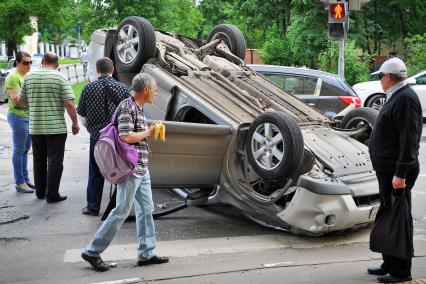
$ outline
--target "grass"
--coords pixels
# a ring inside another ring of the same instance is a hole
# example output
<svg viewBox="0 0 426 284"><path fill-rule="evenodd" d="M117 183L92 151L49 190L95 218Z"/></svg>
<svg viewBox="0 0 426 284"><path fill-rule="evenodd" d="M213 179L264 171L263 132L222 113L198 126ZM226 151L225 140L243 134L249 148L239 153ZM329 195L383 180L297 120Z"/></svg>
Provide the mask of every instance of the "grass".
<svg viewBox="0 0 426 284"><path fill-rule="evenodd" d="M7 66L7 61L1 60L0 61L0 69L5 69Z"/></svg>
<svg viewBox="0 0 426 284"><path fill-rule="evenodd" d="M75 59L63 58L65 59L60 59L59 62L59 64L80 64L80 59Z"/></svg>
<svg viewBox="0 0 426 284"><path fill-rule="evenodd" d="M86 79L85 81L78 83L74 84L72 87L75 97L75 103L78 104L81 92L83 90L84 86L88 84L88 82Z"/></svg>

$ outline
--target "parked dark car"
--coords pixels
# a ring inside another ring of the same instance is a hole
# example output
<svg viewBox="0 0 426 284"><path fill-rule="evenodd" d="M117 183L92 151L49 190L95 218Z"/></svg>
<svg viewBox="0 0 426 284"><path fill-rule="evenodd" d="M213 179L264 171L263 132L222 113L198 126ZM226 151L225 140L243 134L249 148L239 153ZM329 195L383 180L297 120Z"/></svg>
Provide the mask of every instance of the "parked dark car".
<svg viewBox="0 0 426 284"><path fill-rule="evenodd" d="M328 116L334 116L348 106L349 104L354 103L356 108L360 107L360 100L354 90L344 81L337 75L312 69L269 65L259 65L256 64L247 66L272 81L288 93L294 95L309 105L319 110Z"/></svg>

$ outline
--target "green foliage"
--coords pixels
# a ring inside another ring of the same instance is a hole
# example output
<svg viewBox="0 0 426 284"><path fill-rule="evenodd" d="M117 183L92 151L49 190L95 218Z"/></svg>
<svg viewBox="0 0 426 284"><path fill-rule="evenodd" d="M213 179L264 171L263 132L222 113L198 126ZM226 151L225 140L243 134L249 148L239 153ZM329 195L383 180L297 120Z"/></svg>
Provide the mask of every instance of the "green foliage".
<svg viewBox="0 0 426 284"><path fill-rule="evenodd" d="M82 63L80 61L80 59L72 59L68 58L64 58L59 60L59 64L78 64Z"/></svg>
<svg viewBox="0 0 426 284"><path fill-rule="evenodd" d="M310 67L315 67L315 61L318 55L327 45L327 15L321 3L315 0L298 0L292 11L292 17L290 25L287 32L287 36L292 51L295 56L295 65L307 65Z"/></svg>
<svg viewBox="0 0 426 284"><path fill-rule="evenodd" d="M113 27L118 25L121 20L128 16L140 16L145 18L150 21L153 26L157 29L172 31L189 36L196 36L198 32L198 28L201 24L201 15L195 4L195 0L152 0L148 1L130 0L81 0L80 5L80 16L83 27L83 37L88 40L92 32L97 29L104 27Z"/></svg>
<svg viewBox="0 0 426 284"><path fill-rule="evenodd" d="M408 55L406 62L409 73L409 76L419 73L421 71L426 70L426 33L422 35L415 35L411 37L406 39L406 41L409 50Z"/></svg>
<svg viewBox="0 0 426 284"><path fill-rule="evenodd" d="M34 30L31 26L29 17L31 14L31 7L23 0L2 0L0 3L0 40L5 41L14 41L18 44L21 44L23 41L23 36L31 34Z"/></svg>
<svg viewBox="0 0 426 284"><path fill-rule="evenodd" d="M7 66L7 61L4 60L0 60L0 69L5 69Z"/></svg>
<svg viewBox="0 0 426 284"><path fill-rule="evenodd" d="M289 40L285 37L278 37L276 36L278 28L277 26L273 26L271 30L267 35L267 39L264 44L262 50L261 56L262 62L266 64L279 65L285 65L289 66L293 64L295 60L294 59L294 55L290 47Z"/></svg>
<svg viewBox="0 0 426 284"><path fill-rule="evenodd" d="M358 48L356 48L354 41L346 41L345 46L345 80L351 85L368 80L370 72L369 73L368 55L362 54L362 51ZM332 73L337 73L338 60L339 52L339 46L338 42L329 42L326 49L319 54L318 59L319 69Z"/></svg>
<svg viewBox="0 0 426 284"><path fill-rule="evenodd" d="M60 17L52 16L57 14L70 0L39 0L35 1L17 0L2 0L0 3L0 40L7 42L8 47L15 49L17 44L21 44L23 41L23 36L32 34L34 30L31 26L30 17L33 16L37 18L39 30L43 30L44 23L49 23L49 25L57 25L60 20Z"/></svg>

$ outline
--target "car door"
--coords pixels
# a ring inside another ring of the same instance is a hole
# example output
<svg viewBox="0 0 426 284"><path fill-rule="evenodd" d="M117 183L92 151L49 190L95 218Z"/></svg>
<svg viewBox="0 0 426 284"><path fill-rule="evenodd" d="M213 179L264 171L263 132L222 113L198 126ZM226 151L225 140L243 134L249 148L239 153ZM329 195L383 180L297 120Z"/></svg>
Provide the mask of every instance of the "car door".
<svg viewBox="0 0 426 284"><path fill-rule="evenodd" d="M219 184L220 176L226 151L231 140L233 131L231 126L226 125L207 108L193 97L187 94L188 90L176 87L178 82L156 67L145 64L144 71L157 78L157 96L154 104L148 104L143 107L148 119L155 120L162 120L166 127L166 135L165 142L158 140L150 139L149 143L150 147L149 168L153 187L201 187Z"/></svg>
<svg viewBox="0 0 426 284"><path fill-rule="evenodd" d="M416 92L422 105L423 117L426 117L426 74L424 74L416 78L416 82L413 86L412 84L412 89Z"/></svg>
<svg viewBox="0 0 426 284"><path fill-rule="evenodd" d="M169 187L173 186L184 187L201 187L219 184L220 175L225 154L227 148L232 134L230 127L222 125L216 125L168 121L164 121L166 128L166 142L152 140L149 141L150 147L149 168L153 187Z"/></svg>

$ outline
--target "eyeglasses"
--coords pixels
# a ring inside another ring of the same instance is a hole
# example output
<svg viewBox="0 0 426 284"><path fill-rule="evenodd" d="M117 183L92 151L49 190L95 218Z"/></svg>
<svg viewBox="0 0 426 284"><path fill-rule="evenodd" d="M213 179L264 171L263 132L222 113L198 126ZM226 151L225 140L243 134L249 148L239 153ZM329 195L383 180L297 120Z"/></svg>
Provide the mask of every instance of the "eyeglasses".
<svg viewBox="0 0 426 284"><path fill-rule="evenodd" d="M383 73L379 73L378 76L379 80L380 80L387 74Z"/></svg>
<svg viewBox="0 0 426 284"><path fill-rule="evenodd" d="M32 61L22 61L22 64L26 66L29 65L33 64L32 63Z"/></svg>

